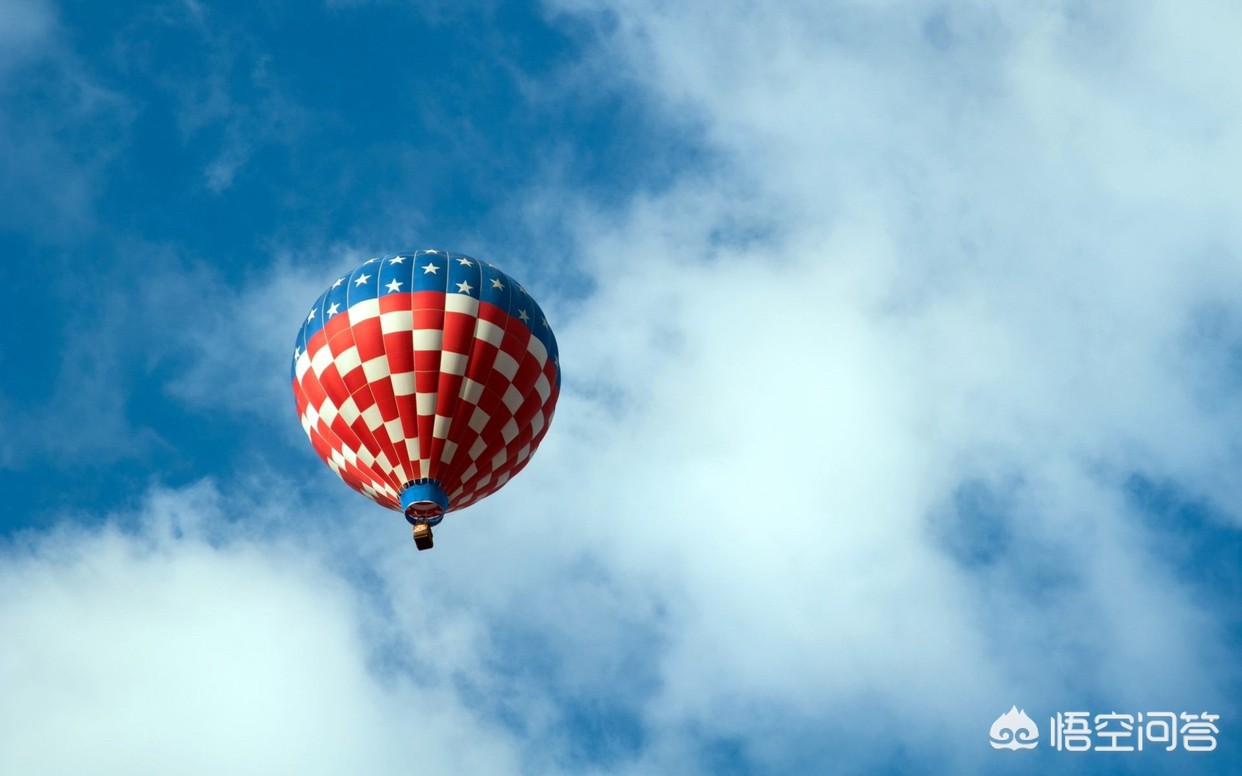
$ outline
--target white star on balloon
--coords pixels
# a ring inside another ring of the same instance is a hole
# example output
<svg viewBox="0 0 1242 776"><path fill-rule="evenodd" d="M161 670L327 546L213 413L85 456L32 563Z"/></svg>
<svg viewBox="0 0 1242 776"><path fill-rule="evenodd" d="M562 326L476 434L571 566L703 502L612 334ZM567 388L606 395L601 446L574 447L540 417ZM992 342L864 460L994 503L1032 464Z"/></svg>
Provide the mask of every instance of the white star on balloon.
<svg viewBox="0 0 1242 776"><path fill-rule="evenodd" d="M400 289L401 283L394 279L390 283L385 286L389 291L394 292L398 291Z"/></svg>
<svg viewBox="0 0 1242 776"><path fill-rule="evenodd" d="M525 310L519 310L519 317L521 321L528 321L529 317Z"/></svg>
<svg viewBox="0 0 1242 776"><path fill-rule="evenodd" d="M403 262L405 257L397 256L389 261L390 264L399 264Z"/></svg>
<svg viewBox="0 0 1242 776"><path fill-rule="evenodd" d="M307 319L308 324L314 318L316 314L316 310L312 309L308 315Z"/></svg>
<svg viewBox="0 0 1242 776"><path fill-rule="evenodd" d="M433 263L429 263L423 267L424 274L436 274L438 270L438 266Z"/></svg>
<svg viewBox="0 0 1242 776"><path fill-rule="evenodd" d="M331 317L339 312L339 304L334 302L328 307L327 312L328 316Z"/></svg>
<svg viewBox="0 0 1242 776"><path fill-rule="evenodd" d="M336 280L332 286L332 288L336 288L337 287L343 282L345 278L341 277Z"/></svg>
<svg viewBox="0 0 1242 776"><path fill-rule="evenodd" d="M500 290L504 290L504 286L499 278L494 278L491 282L493 288Z"/></svg>
<svg viewBox="0 0 1242 776"><path fill-rule="evenodd" d="M355 285L360 286L365 284L369 280L370 275L366 274L361 274L355 281Z"/></svg>
<svg viewBox="0 0 1242 776"><path fill-rule="evenodd" d="M465 266L472 266L472 262L468 259L463 257L458 259L460 265Z"/></svg>
<svg viewBox="0 0 1242 776"><path fill-rule="evenodd" d="M469 294L473 287L467 281L463 281L457 284L459 292Z"/></svg>

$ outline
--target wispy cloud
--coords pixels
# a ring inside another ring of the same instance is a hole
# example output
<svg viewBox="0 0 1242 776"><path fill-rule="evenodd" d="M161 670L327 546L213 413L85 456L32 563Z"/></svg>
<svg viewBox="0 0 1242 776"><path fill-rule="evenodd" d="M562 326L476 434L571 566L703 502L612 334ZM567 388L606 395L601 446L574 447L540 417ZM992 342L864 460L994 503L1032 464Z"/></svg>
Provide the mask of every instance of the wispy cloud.
<svg viewBox="0 0 1242 776"><path fill-rule="evenodd" d="M202 172L202 185L216 195L229 189L254 155L261 150L284 146L305 126L308 112L289 95L269 68L270 56L245 25L228 14L197 2L161 4L148 9L125 27L115 42L115 56L120 67L131 73L142 73L170 100L173 117L180 132L184 151L206 159ZM171 68L164 47L175 48L177 65Z"/></svg>
<svg viewBox="0 0 1242 776"><path fill-rule="evenodd" d="M71 245L91 228L100 175L123 140L130 112L123 98L99 84L80 63L64 39L53 6L34 0L11 0L0 6L0 202L0 229L44 243Z"/></svg>
<svg viewBox="0 0 1242 776"><path fill-rule="evenodd" d="M8 0L0 9L0 18L3 22L0 26L0 69L4 69L22 60L33 56L46 41L55 27L55 15L49 3L38 0Z"/></svg>

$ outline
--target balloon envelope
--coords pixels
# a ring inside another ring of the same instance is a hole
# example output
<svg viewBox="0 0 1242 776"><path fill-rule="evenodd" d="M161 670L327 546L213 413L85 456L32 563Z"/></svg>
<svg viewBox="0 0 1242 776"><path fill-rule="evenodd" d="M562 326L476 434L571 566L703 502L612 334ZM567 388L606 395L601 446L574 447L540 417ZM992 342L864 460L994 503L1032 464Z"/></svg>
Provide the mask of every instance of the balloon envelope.
<svg viewBox="0 0 1242 776"><path fill-rule="evenodd" d="M547 432L559 394L560 372L556 340L540 308L516 281L492 265L462 254L422 250L368 261L335 281L307 312L297 339L292 366L292 384L298 416L316 452L348 485L383 506L404 513L408 521L435 524L448 512L459 510L498 490L525 466Z"/></svg>

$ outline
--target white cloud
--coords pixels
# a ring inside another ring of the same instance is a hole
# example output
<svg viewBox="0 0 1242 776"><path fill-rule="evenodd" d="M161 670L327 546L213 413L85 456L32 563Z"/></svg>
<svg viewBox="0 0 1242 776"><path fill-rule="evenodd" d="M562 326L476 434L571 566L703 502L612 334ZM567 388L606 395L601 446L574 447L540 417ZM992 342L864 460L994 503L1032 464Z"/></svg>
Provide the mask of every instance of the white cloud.
<svg viewBox="0 0 1242 776"><path fill-rule="evenodd" d="M286 541L217 540L224 532L221 498L209 484L183 490L153 492L136 518L116 517L136 527L124 533L112 522L101 527L63 526L58 533L28 539L8 549L0 573L0 622L8 636L0 647L0 769L7 773L259 772L272 773L516 773L515 740L498 726L481 723L448 685L423 677L373 671L374 648L363 641L357 594L307 549ZM411 653L411 659L452 664L454 655Z"/></svg>
<svg viewBox="0 0 1242 776"><path fill-rule="evenodd" d="M1214 608L1233 605L1179 583L1122 490L1131 471L1176 481L1237 521L1238 400L1220 363L1239 340L1233 315L1217 315L1213 341L1186 349L1204 309L1237 308L1238 207L1227 182L1239 172L1236 94L1221 87L1222 59L1238 64L1224 33L1199 34L1203 22L1235 32L1242 22L1227 5L1178 6L1176 23L1159 7L1130 19L1071 6L998 12L986 5L808 5L563 3L574 12L598 12L614 43L603 55L681 117L693 116L727 164L617 215L580 218L579 251L596 263L601 293L560 331L570 397L537 477L553 502L615 536L597 543L613 567L655 575L685 614L662 657L663 694L649 706L657 718L746 737L757 704L771 704L798 718L849 726L850 709L874 705L923 754L969 751L986 718L1015 696L1047 708L1090 698L1112 703L1228 704L1219 669L1226 646ZM1013 509L986 517L1004 526L1008 544L981 568L954 560L933 518L963 482L1023 479ZM737 247L713 239L720 226L745 218L758 202L755 229L772 237ZM789 763L789 739L766 730L768 763ZM576 389L614 400L582 406ZM620 396L621 423L607 414Z"/></svg>

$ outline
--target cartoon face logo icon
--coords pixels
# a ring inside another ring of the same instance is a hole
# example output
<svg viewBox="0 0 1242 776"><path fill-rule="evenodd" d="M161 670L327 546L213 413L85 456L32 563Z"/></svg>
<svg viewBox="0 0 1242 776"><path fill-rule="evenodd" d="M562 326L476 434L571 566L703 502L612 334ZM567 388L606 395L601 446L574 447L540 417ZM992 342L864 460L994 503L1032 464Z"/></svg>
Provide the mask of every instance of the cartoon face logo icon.
<svg viewBox="0 0 1242 776"><path fill-rule="evenodd" d="M992 747L996 749L1030 749L1036 747L1038 743L1039 732L1035 723L1025 714L1024 710L1019 710L1014 706L1008 711L1001 715L992 725L990 731L990 742Z"/></svg>

